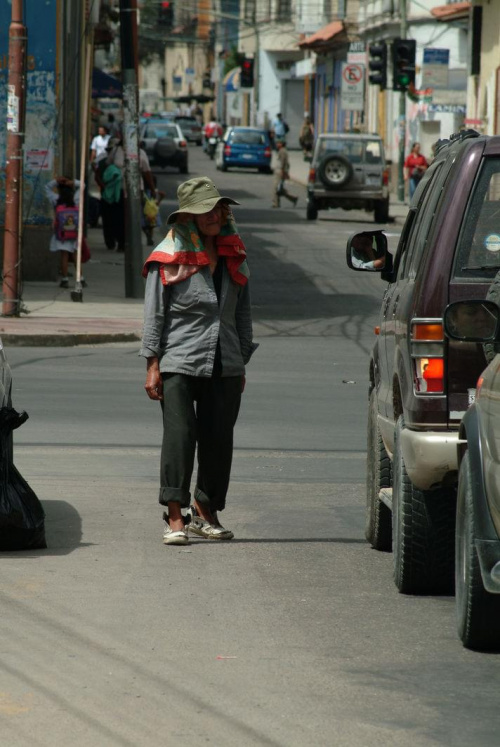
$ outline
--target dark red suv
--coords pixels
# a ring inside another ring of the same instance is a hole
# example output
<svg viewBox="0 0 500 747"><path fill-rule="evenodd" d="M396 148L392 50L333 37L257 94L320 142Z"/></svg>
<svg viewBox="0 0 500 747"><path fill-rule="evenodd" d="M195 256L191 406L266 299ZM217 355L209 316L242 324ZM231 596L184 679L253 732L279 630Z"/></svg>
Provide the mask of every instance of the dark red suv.
<svg viewBox="0 0 500 747"><path fill-rule="evenodd" d="M400 592L421 593L451 590L453 583L458 428L464 414L474 398L476 382L486 363L481 344L446 339L443 330L443 312L450 302L465 299L483 299L500 267L500 137L487 137L469 130L437 144L435 158L416 189L394 258L388 253L386 236L379 231L357 234L348 241L347 263L355 271L379 271L388 284L382 300L379 333L371 355L368 430L367 513L366 537L375 549L394 551L394 580Z"/></svg>

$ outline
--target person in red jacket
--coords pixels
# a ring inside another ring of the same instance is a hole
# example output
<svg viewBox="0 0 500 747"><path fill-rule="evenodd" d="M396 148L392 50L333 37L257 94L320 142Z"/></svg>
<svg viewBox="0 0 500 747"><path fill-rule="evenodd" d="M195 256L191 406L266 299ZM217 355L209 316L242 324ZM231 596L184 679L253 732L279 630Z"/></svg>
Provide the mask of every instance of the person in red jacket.
<svg viewBox="0 0 500 747"><path fill-rule="evenodd" d="M404 164L405 177L405 181L409 181L409 197L411 201L416 188L425 171L428 167L428 163L426 159L420 152L420 143L416 142L412 145L410 154L407 157Z"/></svg>

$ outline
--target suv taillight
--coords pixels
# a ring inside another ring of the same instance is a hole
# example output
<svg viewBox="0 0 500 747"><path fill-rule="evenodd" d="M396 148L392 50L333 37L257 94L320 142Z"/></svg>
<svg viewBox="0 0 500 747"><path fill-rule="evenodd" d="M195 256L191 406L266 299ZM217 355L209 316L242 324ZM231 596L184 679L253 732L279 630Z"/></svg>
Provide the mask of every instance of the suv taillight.
<svg viewBox="0 0 500 747"><path fill-rule="evenodd" d="M270 147L266 147L264 153L264 157L267 158L271 158L271 149Z"/></svg>
<svg viewBox="0 0 500 747"><path fill-rule="evenodd" d="M231 154L231 148L229 145L225 145L224 150L224 155L226 156L230 156Z"/></svg>
<svg viewBox="0 0 500 747"><path fill-rule="evenodd" d="M316 171L314 168L310 168L309 172L309 176L308 179L309 183L314 183L316 179Z"/></svg>
<svg viewBox="0 0 500 747"><path fill-rule="evenodd" d="M389 171L388 169L384 169L382 176L382 182L384 186L388 186L389 184Z"/></svg>
<svg viewBox="0 0 500 747"><path fill-rule="evenodd" d="M416 394L444 394L444 336L442 320L438 320L413 320L411 324L411 355L413 360L414 388Z"/></svg>

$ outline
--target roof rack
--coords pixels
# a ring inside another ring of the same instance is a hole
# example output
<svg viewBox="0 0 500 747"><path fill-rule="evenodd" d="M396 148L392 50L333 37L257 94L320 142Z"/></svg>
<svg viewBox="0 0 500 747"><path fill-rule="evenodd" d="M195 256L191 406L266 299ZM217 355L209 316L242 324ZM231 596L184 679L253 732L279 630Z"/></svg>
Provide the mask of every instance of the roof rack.
<svg viewBox="0 0 500 747"><path fill-rule="evenodd" d="M436 154L446 146L458 141L460 142L466 139L480 137L481 133L477 132L476 130L470 129L465 129L453 134L447 139L440 139L435 143L434 148L434 153Z"/></svg>

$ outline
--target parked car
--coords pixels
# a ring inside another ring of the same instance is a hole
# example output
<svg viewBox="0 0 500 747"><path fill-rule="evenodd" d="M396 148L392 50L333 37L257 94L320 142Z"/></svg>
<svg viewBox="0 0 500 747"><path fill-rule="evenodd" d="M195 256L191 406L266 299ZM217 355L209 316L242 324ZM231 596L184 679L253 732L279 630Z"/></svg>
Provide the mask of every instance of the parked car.
<svg viewBox="0 0 500 747"><path fill-rule="evenodd" d="M456 617L459 637L468 649L500 649L500 453L498 447L500 440L500 380L498 375L500 358L496 357L482 373L478 382L474 402L465 414L459 429L458 458L459 468L458 491L455 537L455 569ZM473 300L451 303L445 311L444 322L446 334L453 339L463 342L476 342L491 343L500 339L500 308L494 302Z"/></svg>
<svg viewBox="0 0 500 747"><path fill-rule="evenodd" d="M455 510L458 475L457 448L460 424L474 396L477 381L487 362L480 344L445 339L442 316L448 303L466 298L484 299L500 267L500 137L481 136L473 131L466 131L437 144L435 158L416 189L393 261L383 231L367 231L350 238L347 248L347 263L354 271L377 272L389 283L383 296L378 333L369 361L369 387L366 536L374 549L393 550L394 579L398 589L406 594L448 591L453 587Z"/></svg>
<svg viewBox="0 0 500 747"><path fill-rule="evenodd" d="M179 125L186 139L190 142L195 142L199 147L202 143L202 129L200 124L196 118L185 115L176 115L174 118L174 122Z"/></svg>
<svg viewBox="0 0 500 747"><path fill-rule="evenodd" d="M183 133L177 124L160 119L154 119L149 121L142 127L140 137L143 147L147 154L151 165L156 165L160 167L172 166L178 168L180 173L188 174L188 146Z"/></svg>
<svg viewBox="0 0 500 747"><path fill-rule="evenodd" d="M309 173L307 192L307 220L316 220L319 211L331 208L341 208L345 210L359 209L374 213L375 223L386 223L389 216L389 172L385 159L383 143L379 135L359 134L331 134L320 134L316 141Z"/></svg>
<svg viewBox="0 0 500 747"><path fill-rule="evenodd" d="M226 171L230 167L256 168L262 173L272 173L271 165L272 151L268 132L264 129L252 127L229 127L224 134L222 140L217 144L215 159L217 170Z"/></svg>

